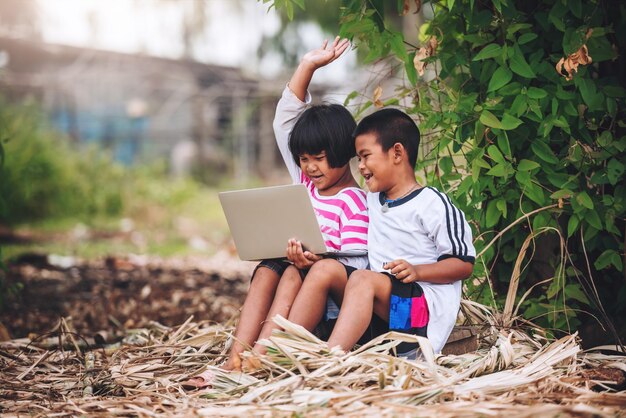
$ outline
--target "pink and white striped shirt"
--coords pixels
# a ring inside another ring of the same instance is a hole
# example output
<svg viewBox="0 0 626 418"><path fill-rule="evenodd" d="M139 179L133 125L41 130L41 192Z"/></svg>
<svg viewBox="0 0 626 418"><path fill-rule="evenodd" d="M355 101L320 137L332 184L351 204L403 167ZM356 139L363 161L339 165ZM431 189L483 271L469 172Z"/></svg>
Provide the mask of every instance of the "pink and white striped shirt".
<svg viewBox="0 0 626 418"><path fill-rule="evenodd" d="M294 183L303 183L307 188L328 250L367 250L367 236L369 220L366 193L359 188L351 187L343 189L333 196L322 196L312 182L302 171L292 158L288 145L289 135L301 113L306 110L312 99L308 92L304 103L298 99L288 87L286 87L277 106L274 122L274 130L278 147L289 172ZM368 266L367 256L341 258L340 262L362 270Z"/></svg>

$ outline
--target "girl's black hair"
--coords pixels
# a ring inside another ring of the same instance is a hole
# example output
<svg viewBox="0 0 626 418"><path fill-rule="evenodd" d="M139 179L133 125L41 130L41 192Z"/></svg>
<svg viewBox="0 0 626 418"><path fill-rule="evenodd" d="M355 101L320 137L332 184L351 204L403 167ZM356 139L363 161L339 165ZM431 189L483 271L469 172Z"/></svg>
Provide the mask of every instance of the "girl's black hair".
<svg viewBox="0 0 626 418"><path fill-rule="evenodd" d="M289 148L296 164L300 166L299 157L304 154L315 155L325 151L330 168L338 168L347 164L351 158L356 155L355 144L352 134L356 126L355 120L346 108L337 104L323 104L313 106L304 111L295 124L289 138Z"/></svg>

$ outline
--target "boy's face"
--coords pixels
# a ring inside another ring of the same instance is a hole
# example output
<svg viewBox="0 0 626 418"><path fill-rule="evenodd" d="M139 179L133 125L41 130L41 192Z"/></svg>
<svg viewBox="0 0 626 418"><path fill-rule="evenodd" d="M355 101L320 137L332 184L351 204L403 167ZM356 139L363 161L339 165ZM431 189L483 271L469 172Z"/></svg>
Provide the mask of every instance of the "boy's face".
<svg viewBox="0 0 626 418"><path fill-rule="evenodd" d="M394 153L393 147L387 151L383 151L381 144L377 142L377 135L370 133L366 133L356 137L355 144L357 155L359 162L359 171L364 178L368 188L372 192L384 192L388 190L393 186L395 174Z"/></svg>

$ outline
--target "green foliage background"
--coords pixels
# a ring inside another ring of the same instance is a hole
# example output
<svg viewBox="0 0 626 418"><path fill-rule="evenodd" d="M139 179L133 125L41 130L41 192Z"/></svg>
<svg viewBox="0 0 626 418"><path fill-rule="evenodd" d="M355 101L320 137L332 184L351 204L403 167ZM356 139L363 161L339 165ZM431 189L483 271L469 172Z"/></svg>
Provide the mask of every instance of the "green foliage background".
<svg viewBox="0 0 626 418"><path fill-rule="evenodd" d="M72 146L69 140L46 126L45 117L35 103L10 104L0 97L0 124L4 141L5 161L0 173L0 224L10 226L50 219L75 219L89 224L98 219L125 215L148 202L158 205L174 206L196 194L199 187L195 182L167 180L167 166L159 163L126 167L113 161L109 155L98 149Z"/></svg>
<svg viewBox="0 0 626 418"><path fill-rule="evenodd" d="M384 58L395 74L403 75L404 84L382 98L385 104L401 105L419 121L426 147L416 169L431 184L449 193L472 221L479 253L473 280L466 281L469 297L484 303L502 305L519 256L521 274L518 301L522 315L548 328L571 329L580 325L581 311L589 311L605 320L623 318L626 313L626 285L623 271L626 192L624 180L626 133L624 47L626 41L625 4L616 1L548 0L451 0L430 2L345 0L341 2L341 36L350 37L368 62ZM413 9L403 19L411 19L417 3L431 11L434 18L421 26L419 39L407 39L394 24L406 5ZM556 61L578 50L585 43L594 63L580 67L571 82L555 72ZM419 78L413 64L414 52L433 35L440 42L437 51L427 62L434 75L427 79ZM308 8L303 0L275 0L276 7ZM530 235L532 247L524 260L522 245ZM368 100L357 112L357 117L373 104ZM366 94L354 91L349 100ZM585 36L589 29L593 32L588 40Z"/></svg>

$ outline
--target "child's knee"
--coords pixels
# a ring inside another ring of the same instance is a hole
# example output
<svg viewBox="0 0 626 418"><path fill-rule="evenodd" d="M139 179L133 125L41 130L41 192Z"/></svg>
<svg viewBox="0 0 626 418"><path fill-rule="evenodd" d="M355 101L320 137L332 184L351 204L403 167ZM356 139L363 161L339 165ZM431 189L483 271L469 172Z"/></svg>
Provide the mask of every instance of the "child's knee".
<svg viewBox="0 0 626 418"><path fill-rule="evenodd" d="M339 261L332 259L324 259L314 263L309 272L309 274L312 274L316 276L331 276L340 272L343 267Z"/></svg>
<svg viewBox="0 0 626 418"><path fill-rule="evenodd" d="M265 267L261 267L256 269L251 279L250 287L253 288L273 287L277 285L280 278L277 272L271 269Z"/></svg>
<svg viewBox="0 0 626 418"><path fill-rule="evenodd" d="M372 286L371 279L371 275L369 275L367 271L359 270L355 270L350 276L346 287L346 291L349 291L351 289L356 289L357 292L359 289L368 288Z"/></svg>

